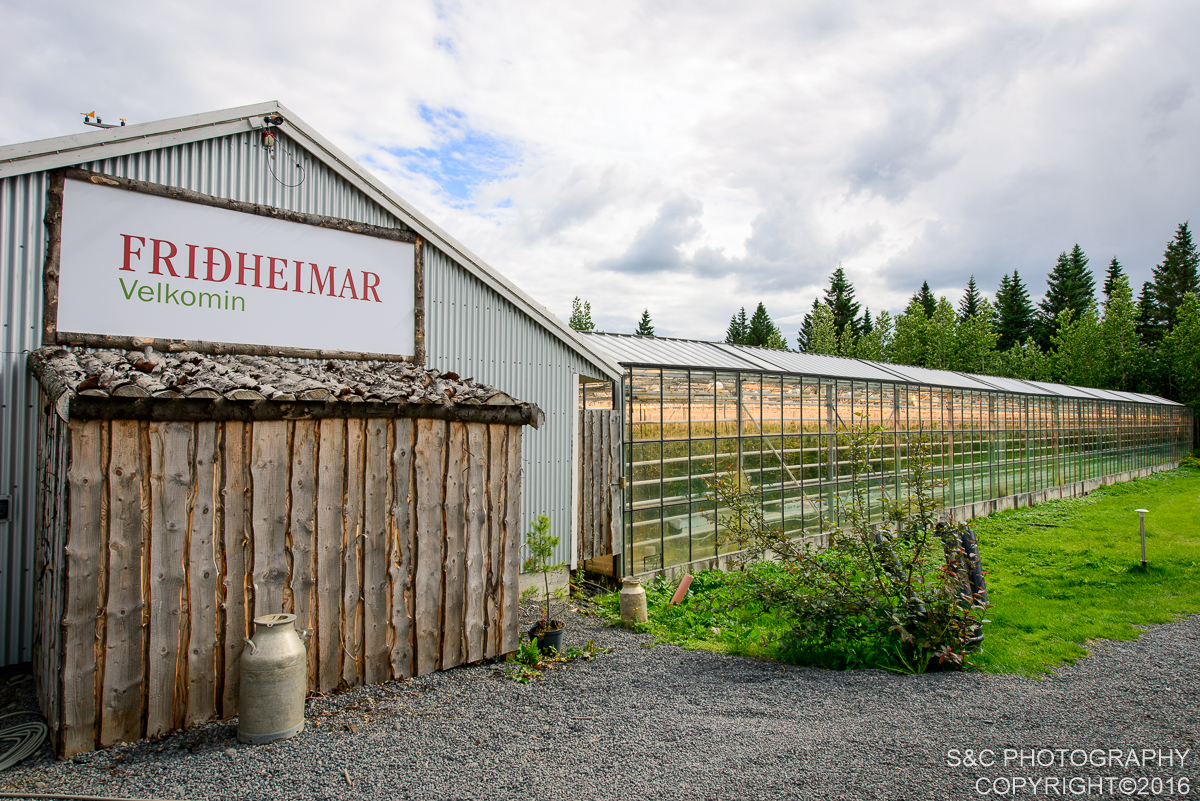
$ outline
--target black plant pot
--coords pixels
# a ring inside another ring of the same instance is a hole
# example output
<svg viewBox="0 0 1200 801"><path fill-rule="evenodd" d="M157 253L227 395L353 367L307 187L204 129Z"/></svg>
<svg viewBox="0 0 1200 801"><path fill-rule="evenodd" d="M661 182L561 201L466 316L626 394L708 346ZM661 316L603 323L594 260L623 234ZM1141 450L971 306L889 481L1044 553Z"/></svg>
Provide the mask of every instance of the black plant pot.
<svg viewBox="0 0 1200 801"><path fill-rule="evenodd" d="M562 654L562 642L565 628L561 627L547 631L537 630L535 636L539 651L547 654L552 652L556 654Z"/></svg>

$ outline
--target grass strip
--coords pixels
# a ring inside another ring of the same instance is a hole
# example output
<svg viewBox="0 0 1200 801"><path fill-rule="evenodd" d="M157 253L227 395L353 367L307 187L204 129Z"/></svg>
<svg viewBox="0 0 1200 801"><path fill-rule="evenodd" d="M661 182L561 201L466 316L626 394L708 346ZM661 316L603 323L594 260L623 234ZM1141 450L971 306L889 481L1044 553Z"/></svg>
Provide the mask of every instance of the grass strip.
<svg viewBox="0 0 1200 801"><path fill-rule="evenodd" d="M1091 643L1097 639L1124 640L1137 638L1140 626L1169 622L1183 615L1200 613L1200 469L1184 468L1097 490L1084 498L1058 500L973 521L991 594L984 648L972 660L975 667L990 672L1037 676L1086 656ZM646 585L650 621L642 627L662 642L723 653L769 659L779 658L779 638L791 628L785 613L765 608L750 594L743 574L706 571L697 575L683 603L669 606L675 585L662 580ZM1141 568L1137 508L1146 508L1148 568ZM614 592L597 600L609 620L619 620L619 595ZM763 562L747 569L784 579L778 565Z"/></svg>

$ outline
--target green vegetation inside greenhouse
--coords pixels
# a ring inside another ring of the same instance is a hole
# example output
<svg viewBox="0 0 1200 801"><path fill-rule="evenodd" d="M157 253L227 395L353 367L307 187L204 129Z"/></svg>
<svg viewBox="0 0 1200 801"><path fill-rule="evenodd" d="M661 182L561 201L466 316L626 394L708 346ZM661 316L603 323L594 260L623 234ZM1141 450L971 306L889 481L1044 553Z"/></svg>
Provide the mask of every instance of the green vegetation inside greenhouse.
<svg viewBox="0 0 1200 801"><path fill-rule="evenodd" d="M1037 675L1087 655L1095 640L1137 638L1140 626L1169 622L1181 615L1200 613L1200 469L1184 468L1100 489L1083 498L1053 501L1031 508L1002 513L974 522L991 596L983 650L970 657L974 667L991 672ZM763 562L727 574L708 570L697 575L683 603L669 606L675 585L662 580L646 584L650 620L644 628L662 642L736 655L800 662L785 651L786 634L792 626L784 613L764 607L751 591L751 585L793 580L775 564ZM826 657L821 667L878 667L903 670L904 666L889 663L881 643L865 641L844 644L844 653ZM1147 508L1147 569L1141 568L1137 508ZM600 605L612 619L619 618L619 601L616 593L600 598Z"/></svg>

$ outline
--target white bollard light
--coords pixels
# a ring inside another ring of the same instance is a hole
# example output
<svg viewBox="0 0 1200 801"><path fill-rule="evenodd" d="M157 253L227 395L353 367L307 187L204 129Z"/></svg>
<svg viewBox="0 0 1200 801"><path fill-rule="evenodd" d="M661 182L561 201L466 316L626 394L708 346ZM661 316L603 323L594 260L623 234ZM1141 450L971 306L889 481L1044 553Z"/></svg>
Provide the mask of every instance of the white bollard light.
<svg viewBox="0 0 1200 801"><path fill-rule="evenodd" d="M1134 510L1139 514L1140 524L1141 546L1141 564L1144 569L1147 565L1145 535L1145 516L1149 510L1145 509Z"/></svg>

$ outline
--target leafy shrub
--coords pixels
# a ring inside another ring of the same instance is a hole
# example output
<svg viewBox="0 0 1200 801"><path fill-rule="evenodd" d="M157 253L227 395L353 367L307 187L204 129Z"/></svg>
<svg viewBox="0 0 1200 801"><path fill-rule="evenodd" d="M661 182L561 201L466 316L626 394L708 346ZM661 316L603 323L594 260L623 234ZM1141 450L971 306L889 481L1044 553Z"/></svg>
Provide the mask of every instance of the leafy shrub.
<svg viewBox="0 0 1200 801"><path fill-rule="evenodd" d="M777 557L784 577L769 571L746 571L747 591L765 609L784 614L790 626L779 642L778 655L788 661L834 668L879 667L906 672L963 668L980 629L986 596L974 597L969 589L972 566L963 547L964 526L939 521L938 487L928 439L919 435L910 438L907 494L895 499L884 493L881 499L883 514L879 525L870 520L867 492L871 468L866 454L878 449L878 432L860 426L850 434L850 453L854 471L853 487L840 509L847 529L829 531L829 550L821 551L805 539L791 539L751 511L761 507L760 491L717 480L710 484L710 499L747 522L760 549Z"/></svg>

